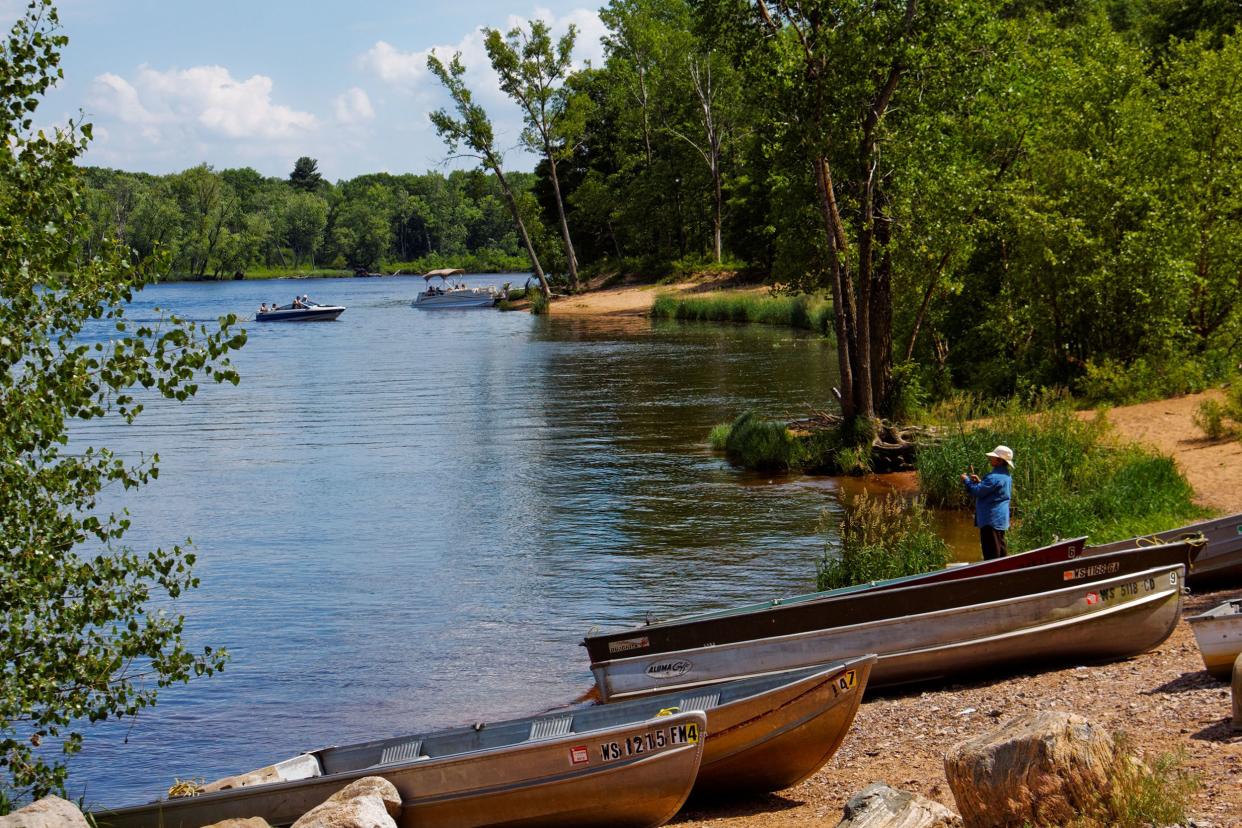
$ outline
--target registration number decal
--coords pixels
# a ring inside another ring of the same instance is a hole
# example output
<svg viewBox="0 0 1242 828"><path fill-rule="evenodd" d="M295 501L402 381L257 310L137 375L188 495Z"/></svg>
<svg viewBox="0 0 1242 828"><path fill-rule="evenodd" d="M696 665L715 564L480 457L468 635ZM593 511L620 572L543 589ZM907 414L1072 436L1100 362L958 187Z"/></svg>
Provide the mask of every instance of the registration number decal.
<svg viewBox="0 0 1242 828"><path fill-rule="evenodd" d="M857 683L855 670L849 670L836 677L832 684L835 695L840 695L853 689Z"/></svg>
<svg viewBox="0 0 1242 828"><path fill-rule="evenodd" d="M570 754L570 760L572 765L589 764L589 751L587 745L571 747Z"/></svg>
<svg viewBox="0 0 1242 828"><path fill-rule="evenodd" d="M613 654L635 650L649 647L649 638L644 636L643 637L633 638L609 642L608 647L609 653Z"/></svg>
<svg viewBox="0 0 1242 828"><path fill-rule="evenodd" d="M1113 587L1102 588L1097 592L1089 592L1086 596L1086 603L1090 606L1102 602L1106 603L1119 599L1131 598L1142 593L1148 593L1156 590L1156 580L1151 577L1126 583Z"/></svg>
<svg viewBox="0 0 1242 828"><path fill-rule="evenodd" d="M1118 573L1120 569L1120 561L1113 561L1105 564L1096 564L1063 571L1063 581L1069 581Z"/></svg>
<svg viewBox="0 0 1242 828"><path fill-rule="evenodd" d="M655 729L622 739L600 743L601 758L606 762L659 751L665 748L680 745L697 743L700 737L698 722L688 722Z"/></svg>

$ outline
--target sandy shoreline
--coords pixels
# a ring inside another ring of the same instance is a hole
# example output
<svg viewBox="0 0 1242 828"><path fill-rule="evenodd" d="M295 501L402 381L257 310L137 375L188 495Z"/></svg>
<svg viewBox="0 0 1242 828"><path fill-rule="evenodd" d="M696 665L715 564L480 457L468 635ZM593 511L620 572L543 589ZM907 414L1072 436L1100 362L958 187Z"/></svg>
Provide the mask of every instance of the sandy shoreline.
<svg viewBox="0 0 1242 828"><path fill-rule="evenodd" d="M774 828L810 824L835 825L849 796L876 780L920 793L954 807L943 770L943 750L1011 718L1044 709L1070 709L1110 728L1128 732L1145 755L1154 756L1170 751L1184 751L1185 765L1200 775L1203 785L1191 808L1191 815L1219 827L1242 826L1242 736L1230 733L1230 688L1207 676L1188 624L1183 620L1163 646L1135 658L1103 665L1077 666L1029 675L1008 675L993 681L933 688L867 699L839 753L822 769L800 785L760 799L685 809L671 824ZM1219 392L1209 393L1111 409L1107 416L1123 438L1145 442L1174 457L1204 506L1226 513L1242 511L1242 442L1205 440L1191 420L1200 401ZM554 302L552 314L569 316L642 316L660 292L706 292L712 285L677 284L660 286L628 286L592 292ZM1242 595L1240 588L1187 597L1186 615Z"/></svg>

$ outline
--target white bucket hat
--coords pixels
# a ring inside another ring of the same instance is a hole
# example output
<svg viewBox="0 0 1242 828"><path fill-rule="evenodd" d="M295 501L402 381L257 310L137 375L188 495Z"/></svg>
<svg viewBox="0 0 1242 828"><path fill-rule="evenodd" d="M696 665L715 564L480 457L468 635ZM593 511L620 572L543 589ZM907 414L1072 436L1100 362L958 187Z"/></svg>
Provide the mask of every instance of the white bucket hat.
<svg viewBox="0 0 1242 828"><path fill-rule="evenodd" d="M1014 468L1013 457L1013 453L1012 449L1004 445L998 445L993 451L988 452L986 456L996 458L1005 462L1010 468Z"/></svg>

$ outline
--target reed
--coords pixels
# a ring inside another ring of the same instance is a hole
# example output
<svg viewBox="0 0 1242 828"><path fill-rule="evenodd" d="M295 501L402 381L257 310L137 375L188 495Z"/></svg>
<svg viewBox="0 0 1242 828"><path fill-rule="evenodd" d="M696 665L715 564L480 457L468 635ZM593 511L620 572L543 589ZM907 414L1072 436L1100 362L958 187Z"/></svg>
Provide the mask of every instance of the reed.
<svg viewBox="0 0 1242 828"><path fill-rule="evenodd" d="M848 505L838 525L839 548L827 543L823 556L817 563L817 590L835 589L860 583L922 573L942 568L949 562L949 548L933 527L930 513L920 498L910 501L899 495L891 493L882 496L862 495Z"/></svg>
<svg viewBox="0 0 1242 828"><path fill-rule="evenodd" d="M1192 503L1193 491L1170 458L1141 446L1119 442L1102 414L1085 420L1063 405L1032 416L1009 409L978 427L947 426L948 436L938 442L920 447L918 462L922 489L931 505L962 508L971 506L959 476L973 464L981 475L986 469L985 453L1000 443L1014 448L1015 458L1010 548L1016 552L1041 546L1060 538L1087 535L1093 543L1102 543L1162 530L1206 517L1206 511Z"/></svg>
<svg viewBox="0 0 1242 828"><path fill-rule="evenodd" d="M696 296L678 296L663 294L656 297L651 312L653 318L683 321L703 321L774 325L814 331L824 334L830 333L832 322L832 307L830 302L806 296L775 296L750 293L721 293Z"/></svg>
<svg viewBox="0 0 1242 828"><path fill-rule="evenodd" d="M803 444L793 435L783 423L765 419L752 410L741 414L729 427L722 442L726 455L731 462L748 469L784 471L802 468L806 461L806 450ZM712 430L719 438L724 432L717 432L721 425Z"/></svg>

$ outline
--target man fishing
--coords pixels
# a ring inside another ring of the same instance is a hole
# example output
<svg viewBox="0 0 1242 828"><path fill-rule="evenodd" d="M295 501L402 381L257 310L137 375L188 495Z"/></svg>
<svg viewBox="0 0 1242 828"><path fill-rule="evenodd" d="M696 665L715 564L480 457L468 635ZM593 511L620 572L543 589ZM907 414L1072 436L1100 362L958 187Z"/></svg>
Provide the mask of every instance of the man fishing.
<svg viewBox="0 0 1242 828"><path fill-rule="evenodd" d="M967 491L975 500L975 524L979 527L981 544L984 560L1007 556L1005 533L1009 527L1009 508L1012 490L1013 451L1007 446L999 445L987 454L992 470L981 478L973 472L961 474L961 478Z"/></svg>

